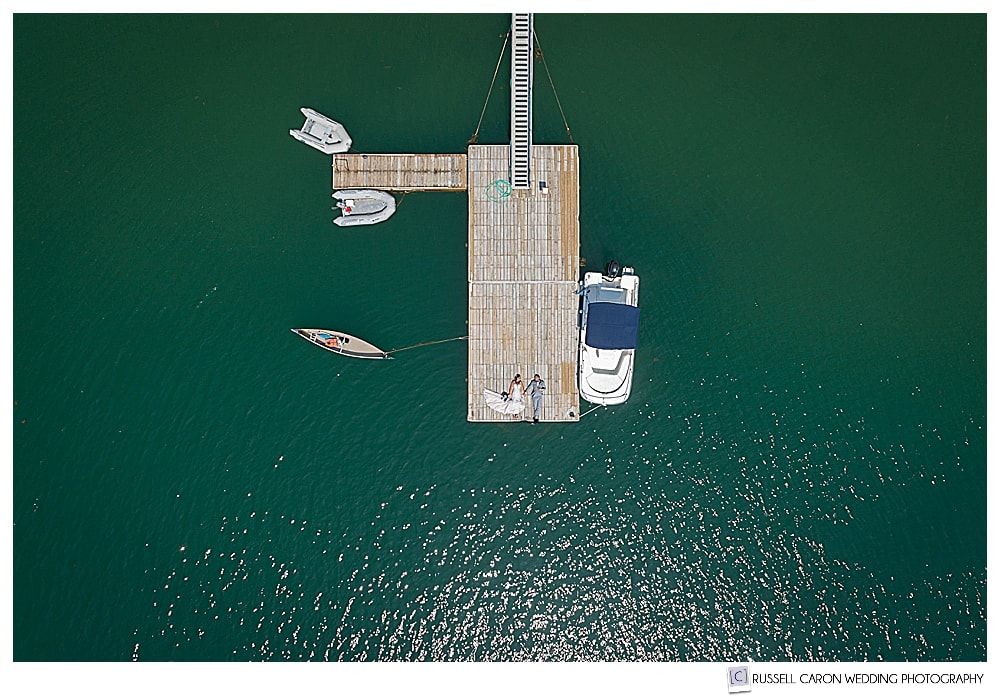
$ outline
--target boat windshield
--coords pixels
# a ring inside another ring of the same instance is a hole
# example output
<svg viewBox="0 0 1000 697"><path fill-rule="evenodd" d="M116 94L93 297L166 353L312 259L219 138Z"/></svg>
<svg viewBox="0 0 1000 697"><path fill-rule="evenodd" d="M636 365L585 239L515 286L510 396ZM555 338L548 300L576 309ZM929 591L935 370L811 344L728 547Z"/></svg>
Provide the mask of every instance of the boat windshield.
<svg viewBox="0 0 1000 697"><path fill-rule="evenodd" d="M600 302L622 303L626 302L625 293L625 289L618 286L595 285L587 288L589 298L591 303Z"/></svg>

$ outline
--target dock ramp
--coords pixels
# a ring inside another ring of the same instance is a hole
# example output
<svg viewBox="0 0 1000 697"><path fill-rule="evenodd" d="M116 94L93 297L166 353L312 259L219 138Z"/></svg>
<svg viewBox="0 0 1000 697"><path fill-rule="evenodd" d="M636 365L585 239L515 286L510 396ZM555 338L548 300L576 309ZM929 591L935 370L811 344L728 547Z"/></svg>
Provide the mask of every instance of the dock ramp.
<svg viewBox="0 0 1000 697"><path fill-rule="evenodd" d="M531 188L532 105L533 63L533 15L529 13L512 15L511 108L510 178L513 189Z"/></svg>

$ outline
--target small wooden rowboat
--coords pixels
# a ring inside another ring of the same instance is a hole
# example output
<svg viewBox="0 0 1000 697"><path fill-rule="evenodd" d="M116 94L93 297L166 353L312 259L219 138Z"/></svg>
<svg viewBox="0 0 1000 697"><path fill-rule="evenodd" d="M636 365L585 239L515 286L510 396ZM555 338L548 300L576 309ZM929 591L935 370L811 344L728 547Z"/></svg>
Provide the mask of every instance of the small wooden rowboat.
<svg viewBox="0 0 1000 697"><path fill-rule="evenodd" d="M332 352L351 357L371 359L386 359L391 357L388 353L363 340L353 336L332 330L322 329L313 329L299 328L291 331L314 344Z"/></svg>

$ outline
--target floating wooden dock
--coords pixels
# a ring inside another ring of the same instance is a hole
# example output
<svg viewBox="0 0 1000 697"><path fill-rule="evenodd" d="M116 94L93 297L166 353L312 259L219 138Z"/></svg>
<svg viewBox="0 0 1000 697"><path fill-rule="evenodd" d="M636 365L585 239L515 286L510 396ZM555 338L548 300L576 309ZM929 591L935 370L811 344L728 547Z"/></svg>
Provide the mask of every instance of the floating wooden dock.
<svg viewBox="0 0 1000 697"><path fill-rule="evenodd" d="M337 154L333 156L333 189L372 189L395 192L468 190L469 205L468 252L468 420L472 422L508 422L514 419L499 414L486 406L483 390L506 391L515 374L520 374L525 386L537 372L547 384L539 419L544 422L579 421L579 393L577 384L579 295L579 153L576 145L539 145L532 143L533 21L531 14L513 14L512 18L511 137L508 145L470 145L467 154ZM528 397L523 418L532 418L532 406Z"/></svg>
<svg viewBox="0 0 1000 697"><path fill-rule="evenodd" d="M466 189L466 177L467 167L465 154L366 154L344 153L333 156L333 189L376 189L398 192L423 191L460 191Z"/></svg>
<svg viewBox="0 0 1000 697"><path fill-rule="evenodd" d="M482 390L505 391L515 374L520 373L525 385L536 372L547 382L540 421L579 421L579 395L576 376L579 333L578 325L579 227L579 157L576 145L553 146L532 144L532 188L516 189L509 187L510 145L471 145L468 150L469 229L468 269L469 293L468 421L512 421L486 407ZM531 418L530 398L524 414Z"/></svg>

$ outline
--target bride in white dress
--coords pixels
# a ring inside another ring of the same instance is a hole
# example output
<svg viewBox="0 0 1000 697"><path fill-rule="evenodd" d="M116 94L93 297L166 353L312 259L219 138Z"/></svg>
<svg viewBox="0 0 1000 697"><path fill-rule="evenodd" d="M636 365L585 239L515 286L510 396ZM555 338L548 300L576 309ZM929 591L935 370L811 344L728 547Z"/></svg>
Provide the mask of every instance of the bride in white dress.
<svg viewBox="0 0 1000 697"><path fill-rule="evenodd" d="M517 412L511 416L516 419L520 418L524 407L524 399L526 391L521 378L521 374L516 374L511 382L507 392L509 400L517 404L522 408Z"/></svg>

